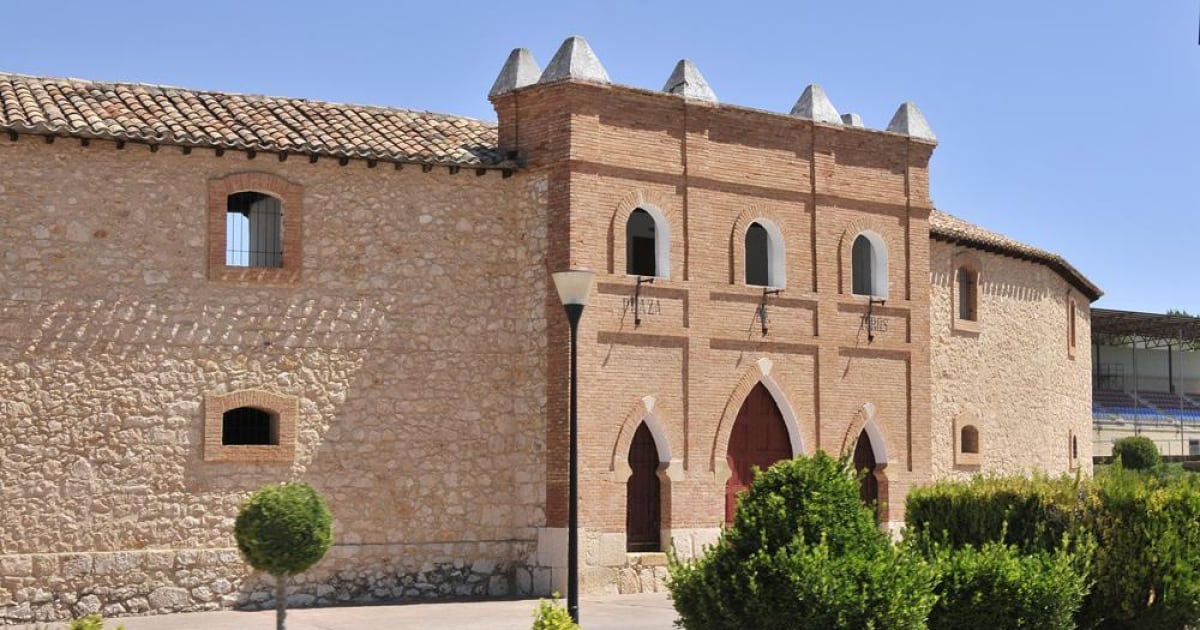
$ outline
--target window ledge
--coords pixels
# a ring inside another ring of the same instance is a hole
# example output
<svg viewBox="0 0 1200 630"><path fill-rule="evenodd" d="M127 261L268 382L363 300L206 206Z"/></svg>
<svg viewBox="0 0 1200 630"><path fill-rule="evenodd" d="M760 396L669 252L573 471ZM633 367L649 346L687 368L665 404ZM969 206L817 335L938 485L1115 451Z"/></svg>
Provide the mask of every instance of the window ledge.
<svg viewBox="0 0 1200 630"><path fill-rule="evenodd" d="M981 326L979 320L968 320L955 317L953 321L953 328L954 332L974 336L978 336L981 332Z"/></svg>
<svg viewBox="0 0 1200 630"><path fill-rule="evenodd" d="M960 452L956 454L955 463L956 467L962 467L979 468L982 463L982 458L980 453L970 453Z"/></svg>

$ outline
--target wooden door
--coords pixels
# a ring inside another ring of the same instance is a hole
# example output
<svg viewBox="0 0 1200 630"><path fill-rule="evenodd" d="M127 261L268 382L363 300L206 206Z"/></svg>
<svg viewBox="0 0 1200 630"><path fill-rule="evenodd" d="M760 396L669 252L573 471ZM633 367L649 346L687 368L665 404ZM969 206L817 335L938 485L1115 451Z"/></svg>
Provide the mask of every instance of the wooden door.
<svg viewBox="0 0 1200 630"><path fill-rule="evenodd" d="M875 475L877 464L867 431L863 430L858 437L853 458L853 464L856 472L865 473L860 483L860 498L866 504L876 510L879 496L879 489L878 480Z"/></svg>
<svg viewBox="0 0 1200 630"><path fill-rule="evenodd" d="M659 458L653 436L647 425L643 422L636 431L630 447L628 462L633 472L627 483L627 519L626 524L627 552L660 551L660 481L658 477Z"/></svg>
<svg viewBox="0 0 1200 630"><path fill-rule="evenodd" d="M747 489L753 480L753 468L765 470L779 460L792 458L792 452L789 435L782 414L770 393L760 382L749 394L740 409L731 434L727 455L727 461L732 474L726 484L725 497L725 520L727 525L732 524L736 508L738 495Z"/></svg>

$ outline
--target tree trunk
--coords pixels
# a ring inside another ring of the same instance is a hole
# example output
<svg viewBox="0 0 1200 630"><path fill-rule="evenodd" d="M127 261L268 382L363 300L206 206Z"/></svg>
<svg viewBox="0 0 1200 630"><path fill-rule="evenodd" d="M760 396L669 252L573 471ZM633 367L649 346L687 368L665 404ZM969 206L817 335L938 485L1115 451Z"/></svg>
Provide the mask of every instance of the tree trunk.
<svg viewBox="0 0 1200 630"><path fill-rule="evenodd" d="M275 576L276 582L276 591L275 595L276 605L276 630L285 630L286 608L286 589L287 577L282 575Z"/></svg>

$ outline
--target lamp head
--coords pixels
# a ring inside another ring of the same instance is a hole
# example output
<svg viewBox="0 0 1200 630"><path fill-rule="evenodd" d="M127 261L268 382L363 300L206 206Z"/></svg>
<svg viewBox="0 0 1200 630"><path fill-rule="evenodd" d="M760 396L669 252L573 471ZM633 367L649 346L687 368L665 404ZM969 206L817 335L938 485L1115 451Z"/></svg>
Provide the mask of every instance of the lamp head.
<svg viewBox="0 0 1200 630"><path fill-rule="evenodd" d="M552 273L554 283L561 301L564 306L576 305L581 307L586 306L595 278L595 272L585 269L576 269Z"/></svg>

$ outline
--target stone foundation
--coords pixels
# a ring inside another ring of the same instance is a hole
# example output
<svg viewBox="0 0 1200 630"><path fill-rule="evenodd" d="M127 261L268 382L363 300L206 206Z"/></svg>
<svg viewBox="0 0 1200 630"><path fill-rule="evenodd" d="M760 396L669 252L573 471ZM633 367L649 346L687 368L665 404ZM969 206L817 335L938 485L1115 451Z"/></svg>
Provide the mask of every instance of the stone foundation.
<svg viewBox="0 0 1200 630"><path fill-rule="evenodd" d="M106 617L215 610L230 608L255 609L274 608L274 579L245 566L235 548L195 550L166 550L73 554L36 554L0 556L0 625L56 621L98 612ZM489 548L505 552L497 557L522 558L525 545L479 544L436 545L414 549L390 544L377 549L348 546L335 547L312 571L292 578L288 588L288 604L292 607L419 600L548 595L549 579L547 570L530 567L522 560L479 559L480 553L468 554L466 547L479 551ZM478 558L472 561L460 559L472 555Z"/></svg>

